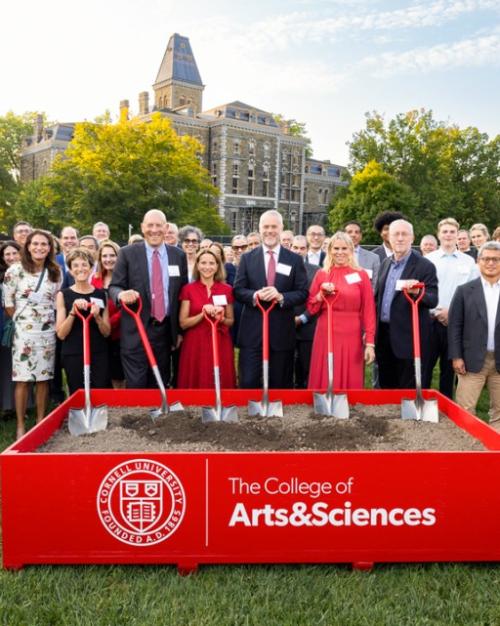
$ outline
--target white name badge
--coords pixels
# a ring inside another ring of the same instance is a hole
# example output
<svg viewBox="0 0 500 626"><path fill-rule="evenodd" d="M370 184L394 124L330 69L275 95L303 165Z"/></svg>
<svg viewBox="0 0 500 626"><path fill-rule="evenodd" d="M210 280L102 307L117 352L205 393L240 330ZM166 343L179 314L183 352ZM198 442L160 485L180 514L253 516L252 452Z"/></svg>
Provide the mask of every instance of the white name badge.
<svg viewBox="0 0 500 626"><path fill-rule="evenodd" d="M360 277L359 273L355 272L356 273L347 274L345 275L345 279L348 284L353 284L361 281L361 277Z"/></svg>
<svg viewBox="0 0 500 626"><path fill-rule="evenodd" d="M105 304L103 300L99 298L90 297L90 301L92 304L96 304L101 310L101 308L103 309L105 308Z"/></svg>
<svg viewBox="0 0 500 626"><path fill-rule="evenodd" d="M278 263L277 265L276 272L283 275L288 276L289 276L292 268L290 265L287 265L282 263Z"/></svg>
<svg viewBox="0 0 500 626"><path fill-rule="evenodd" d="M365 269L365 271L367 274L370 280L373 278L373 270L371 269Z"/></svg>
<svg viewBox="0 0 500 626"><path fill-rule="evenodd" d="M29 297L29 301L33 303L38 304L42 301L43 296L43 292L38 291L36 292L34 291L30 293Z"/></svg>
<svg viewBox="0 0 500 626"><path fill-rule="evenodd" d="M180 270L178 265L169 265L168 268L169 276L172 277L179 277L180 275Z"/></svg>
<svg viewBox="0 0 500 626"><path fill-rule="evenodd" d="M213 304L216 306L225 306L228 304L226 295L222 294L223 295L214 295L212 296Z"/></svg>

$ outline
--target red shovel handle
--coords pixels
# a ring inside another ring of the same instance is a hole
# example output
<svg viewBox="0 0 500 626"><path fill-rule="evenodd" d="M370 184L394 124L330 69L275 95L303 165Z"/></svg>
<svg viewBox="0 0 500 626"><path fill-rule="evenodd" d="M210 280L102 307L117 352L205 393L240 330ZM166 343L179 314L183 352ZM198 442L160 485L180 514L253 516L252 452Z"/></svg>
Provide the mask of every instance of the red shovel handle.
<svg viewBox="0 0 500 626"><path fill-rule="evenodd" d="M256 295L256 304L261 311L263 315L262 336L262 341L263 361L269 361L269 315L271 311L275 306L277 304L277 300L272 300L270 306L266 308L262 305L258 295Z"/></svg>
<svg viewBox="0 0 500 626"><path fill-rule="evenodd" d="M420 292L416 298L413 298L406 287L403 290L404 295L411 305L412 313L412 326L413 334L414 354L414 358L420 359L421 355L420 344L420 329L418 311L418 305L425 294L425 283L420 282L413 285L412 289L420 289Z"/></svg>
<svg viewBox="0 0 500 626"><path fill-rule="evenodd" d="M90 321L93 316L92 312L90 312L85 316L78 307L75 307L74 311L77 316L81 319L83 326L83 362L84 366L90 366L90 340L89 325ZM91 308L91 304L92 303L88 302L86 308L89 309Z"/></svg>
<svg viewBox="0 0 500 626"><path fill-rule="evenodd" d="M157 366L157 362L155 357L149 340L146 333L140 314L142 310L142 300L140 296L138 296L137 301L138 306L136 311L132 310L125 302L121 301L122 307L134 318L142 343L148 359L149 363L152 368Z"/></svg>
<svg viewBox="0 0 500 626"><path fill-rule="evenodd" d="M203 313L205 320L209 322L211 326L212 346L213 353L214 367L219 367L219 351L218 334L217 329L218 325L222 320L222 316L217 317L213 318L203 309Z"/></svg>
<svg viewBox="0 0 500 626"><path fill-rule="evenodd" d="M329 353L333 353L333 343L332 314L333 306L335 302L339 295L339 291L335 289L332 293L327 294L322 288L320 292L322 299L325 303L327 308L327 348Z"/></svg>

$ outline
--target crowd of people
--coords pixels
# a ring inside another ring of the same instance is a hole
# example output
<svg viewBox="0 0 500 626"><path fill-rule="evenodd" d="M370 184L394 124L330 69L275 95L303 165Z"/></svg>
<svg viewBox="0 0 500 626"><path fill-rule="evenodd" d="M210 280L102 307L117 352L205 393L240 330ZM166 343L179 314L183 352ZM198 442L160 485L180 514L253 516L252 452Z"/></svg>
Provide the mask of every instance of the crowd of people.
<svg viewBox="0 0 500 626"><path fill-rule="evenodd" d="M124 308L141 306L141 316L165 386L182 388L212 388L214 384L210 318L218 320L222 388L260 388L262 384L262 314L259 305L272 308L269 315L269 388L325 389L328 383L327 308L331 305L335 389L363 388L366 365L371 365L374 386L384 389L415 388L413 337L410 307L403 291L417 298L424 284L424 293L419 305L423 387L430 387L434 367L439 363L439 391L474 413L482 389L487 384L490 396L490 422L500 425L500 227L490 236L485 224L476 224L464 231L453 217L439 221L435 235L425 235L416 249L412 224L397 212L382 212L373 223L382 244L371 251L362 247L362 226L353 220L327 238L322 225L310 225L304 237L284 229L281 213L272 209L261 214L258 232L235 235L227 246L204 237L200 229L189 224L180 229L156 209L146 212L138 233L122 248L110 238L109 226L98 221L91 234L81 236L73 226L64 227L58 237L20 221L14 227L12 237L0 244L0 282L2 293L0 324L0 411L16 410L18 438L24 434L27 408L34 405L37 422L46 415L49 398L56 402L83 386L83 319L89 315L92 388L146 388L156 386L134 319Z"/></svg>

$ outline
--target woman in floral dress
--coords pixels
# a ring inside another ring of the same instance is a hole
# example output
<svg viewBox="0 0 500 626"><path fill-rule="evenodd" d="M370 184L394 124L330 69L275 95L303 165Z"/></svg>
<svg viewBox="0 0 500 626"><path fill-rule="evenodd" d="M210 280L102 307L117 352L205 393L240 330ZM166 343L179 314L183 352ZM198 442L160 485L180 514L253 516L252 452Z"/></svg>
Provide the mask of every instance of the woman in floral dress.
<svg viewBox="0 0 500 626"><path fill-rule="evenodd" d="M17 439L25 434L25 416L27 405L29 388L32 382L36 384L36 418L37 424L45 416L49 390L49 381L54 377L55 341L55 299L61 283L61 271L55 260L54 240L50 233L40 230L34 230L29 235L21 254L21 262L13 264L6 272L4 282L4 300L6 313L14 318L15 330L12 349L12 379L15 383L15 401L17 421Z"/></svg>

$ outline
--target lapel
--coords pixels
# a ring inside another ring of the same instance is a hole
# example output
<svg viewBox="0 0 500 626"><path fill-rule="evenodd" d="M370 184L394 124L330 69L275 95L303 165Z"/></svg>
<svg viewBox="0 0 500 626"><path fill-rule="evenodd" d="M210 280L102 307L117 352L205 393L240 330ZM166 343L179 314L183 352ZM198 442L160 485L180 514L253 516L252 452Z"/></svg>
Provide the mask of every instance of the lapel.
<svg viewBox="0 0 500 626"><path fill-rule="evenodd" d="M389 260L386 264L385 259L381 264L381 268L379 276L379 282L380 288L378 292L379 297L382 298L385 290L386 282L388 273L391 266L391 262Z"/></svg>
<svg viewBox="0 0 500 626"><path fill-rule="evenodd" d="M149 275L147 259L146 246L145 244L140 245L138 244L133 244L137 246L137 255L138 269L138 275L143 277L144 287L145 292L147 295L148 302L151 300L151 296Z"/></svg>
<svg viewBox="0 0 500 626"><path fill-rule="evenodd" d="M401 275L401 279L411 279L416 277L413 274L418 258L415 253L411 250L410 256Z"/></svg>
<svg viewBox="0 0 500 626"><path fill-rule="evenodd" d="M262 286L267 285L267 279L264 260L264 255L263 248L264 247L260 246L255 249L255 266L257 283Z"/></svg>

